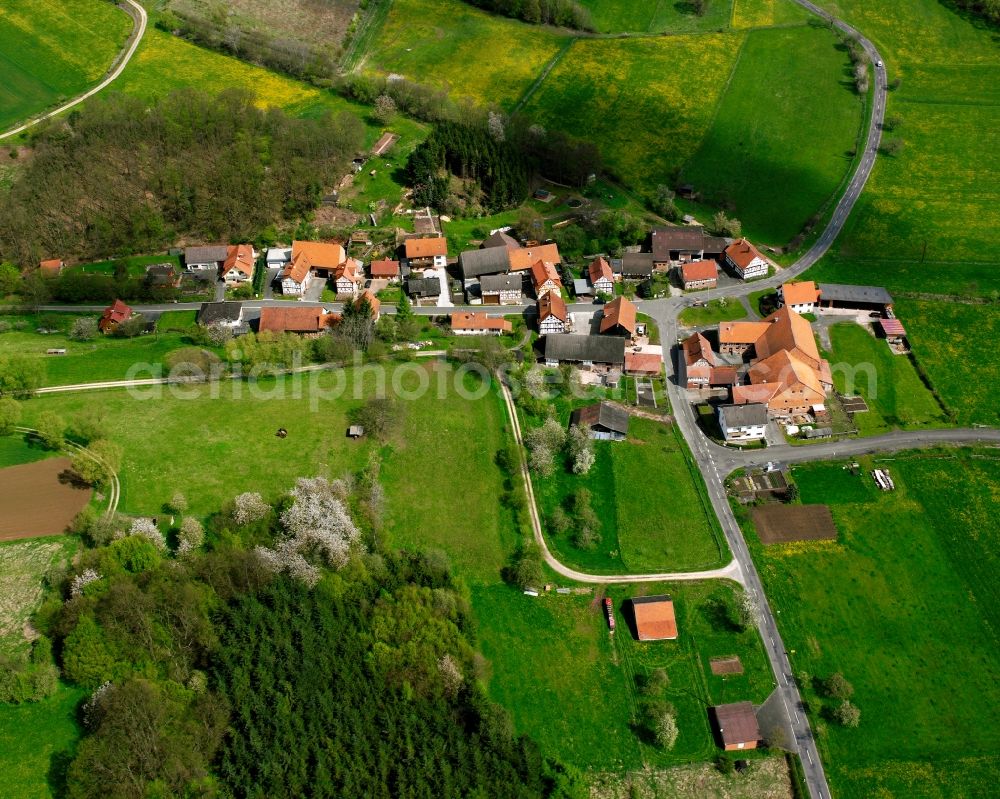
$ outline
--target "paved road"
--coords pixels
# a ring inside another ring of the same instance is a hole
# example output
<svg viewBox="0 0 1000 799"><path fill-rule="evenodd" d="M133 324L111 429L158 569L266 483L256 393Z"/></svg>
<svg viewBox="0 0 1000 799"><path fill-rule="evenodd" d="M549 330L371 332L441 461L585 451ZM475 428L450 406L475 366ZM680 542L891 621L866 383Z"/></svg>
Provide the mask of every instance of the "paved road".
<svg viewBox="0 0 1000 799"><path fill-rule="evenodd" d="M0 134L0 140L16 135L46 119L53 117L83 102L104 89L120 76L136 51L147 27L147 14L142 5L134 0L122 0L128 7L125 11L135 20L135 26L130 36L125 50L106 77L97 85L81 95L51 111L29 121L13 129Z"/></svg>

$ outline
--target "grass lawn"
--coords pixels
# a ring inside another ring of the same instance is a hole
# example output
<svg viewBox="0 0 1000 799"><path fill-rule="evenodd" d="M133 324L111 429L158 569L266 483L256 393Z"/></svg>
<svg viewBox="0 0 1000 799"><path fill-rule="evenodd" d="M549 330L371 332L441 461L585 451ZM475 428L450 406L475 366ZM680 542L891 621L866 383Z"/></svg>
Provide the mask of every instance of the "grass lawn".
<svg viewBox="0 0 1000 799"><path fill-rule="evenodd" d="M875 338L869 331L852 322L833 325L830 329L832 352L826 354L832 369L836 390L847 395L859 394L865 398L870 410L855 415L854 419L862 435L876 435L898 427L910 428L946 424L949 419L920 378L912 362L906 356L893 354L884 340ZM914 328L913 337L922 335L918 328Z"/></svg>
<svg viewBox="0 0 1000 799"><path fill-rule="evenodd" d="M165 333L181 331L186 331L196 326L197 311L192 310L190 311L169 311L161 313L156 321L156 331L159 333Z"/></svg>
<svg viewBox="0 0 1000 799"><path fill-rule="evenodd" d="M80 93L100 80L112 63L132 28L130 17L103 0L17 0L0 6L0 132L62 101Z"/></svg>
<svg viewBox="0 0 1000 799"><path fill-rule="evenodd" d="M741 320L747 316L746 309L738 299L729 298L725 299L712 300L701 306L684 308L679 317L680 323L687 327L700 327L717 324L723 321Z"/></svg>
<svg viewBox="0 0 1000 799"><path fill-rule="evenodd" d="M10 331L0 334L0 352L8 352L38 358L44 362L47 373L42 385L52 386L128 378L132 373L137 379L160 375L165 357L169 352L189 345L188 339L182 333L160 333L148 334L132 339L122 339L100 335L94 340L85 342L73 341L63 332L41 334L36 332L33 325L22 331ZM48 348L66 348L66 355L46 355ZM60 315L60 320L69 328L75 316ZM35 317L24 317L34 322Z"/></svg>
<svg viewBox="0 0 1000 799"><path fill-rule="evenodd" d="M792 0L734 0L731 20L732 28L752 28L794 24L803 22L814 17Z"/></svg>
<svg viewBox="0 0 1000 799"><path fill-rule="evenodd" d="M762 547L752 533L748 539L798 675L809 674L804 688L835 797L963 797L991 795L1000 771L1000 685L995 678L1000 665L1000 599L998 585L1000 527L995 510L1000 484L1000 462L994 452L962 452L898 454L882 462L860 457L862 474L853 478L837 464L817 464L794 469L804 503L829 503L839 531L838 542ZM853 701L862 710L860 727L852 731L825 720L812 678L824 678L838 670L855 686ZM885 494L876 490L868 473L875 465L890 469L897 491Z"/></svg>
<svg viewBox="0 0 1000 799"><path fill-rule="evenodd" d="M693 184L703 196L707 211L729 206L742 222L745 233L753 239L776 245L785 245L836 191L852 165L852 152L863 122L862 102L849 83L850 62L846 52L836 47L837 40L827 28L805 26L750 31L709 133L683 170L682 181Z"/></svg>
<svg viewBox="0 0 1000 799"><path fill-rule="evenodd" d="M746 35L742 33L713 34L635 39L577 39L529 100L524 112L544 125L578 135L584 134L598 145L609 167L630 187L651 192L659 183L671 184L670 173L682 165L696 152L712 122L716 106Z"/></svg>
<svg viewBox="0 0 1000 799"><path fill-rule="evenodd" d="M59 454L48 451L18 435L0 436L0 468L29 463Z"/></svg>
<svg viewBox="0 0 1000 799"><path fill-rule="evenodd" d="M63 783L65 772L80 735L80 730L76 720L76 707L87 697L87 692L78 688L62 687L56 694L43 701L16 706L0 704L0 770L4 799L47 799L64 795Z"/></svg>
<svg viewBox="0 0 1000 799"><path fill-rule="evenodd" d="M705 14L698 16L689 5L682 2L635 2L631 0L578 0L579 4L589 10L594 29L603 33L631 32L636 33L683 32L714 30L728 26L734 0L710 0Z"/></svg>
<svg viewBox="0 0 1000 799"><path fill-rule="evenodd" d="M636 770L647 764L658 766L708 759L715 753L706 712L710 704L748 699L760 703L774 686L756 630L737 632L718 610L733 601L733 588L727 582L677 585L612 586L606 592L615 602L618 630L610 637L598 595L548 595L532 598L504 585L474 587L471 598L479 623L480 646L488 662L490 696L510 710L517 732L531 735L546 752L586 770ZM680 734L673 752L666 753L644 741L629 726L639 719L637 681L659 667L666 668L670 683L663 697L675 706ZM632 637L625 616L627 597L668 592L674 600L679 632L678 641L637 643ZM724 678L710 674L709 657L739 655L745 670L743 675Z"/></svg>
<svg viewBox="0 0 1000 799"><path fill-rule="evenodd" d="M550 545L559 559L576 568L597 573L693 570L721 565L729 556L709 506L700 475L689 464L689 454L674 427L634 416L630 422L629 440L622 442L595 442L597 459L589 474L579 477L559 468L550 478L532 477L543 523L559 505L582 487L591 492L593 508L601 522L601 541L592 551L574 546L568 534L548 536Z"/></svg>
<svg viewBox="0 0 1000 799"><path fill-rule="evenodd" d="M552 29L531 25L484 12L458 0L396 0L370 51L362 62L361 68L383 74L396 73L415 81L444 88L457 97L464 97L483 105L495 104L510 108L565 42L566 38Z"/></svg>
<svg viewBox="0 0 1000 799"><path fill-rule="evenodd" d="M127 269L129 277L143 277L146 273L146 267L155 264L170 264L175 270L180 271L180 257L176 255L159 254L161 255L145 255L131 256L118 259L78 265L70 268L82 272L114 275L117 264L124 263Z"/></svg>
<svg viewBox="0 0 1000 799"><path fill-rule="evenodd" d="M996 376L1000 367L1000 357L991 346L983 346L1000 334L1000 306L912 300L898 300L895 305L896 313L906 326L912 348L918 362L929 378L931 383L959 424L1000 424L1000 409L994 389Z"/></svg>
<svg viewBox="0 0 1000 799"><path fill-rule="evenodd" d="M901 290L986 293L1000 288L1000 258L993 247L1000 221L1000 187L994 177L1000 169L1000 148L984 146L983 133L1000 127L1000 51L996 48L995 31L953 11L947 3L930 0L827 0L819 4L830 7L874 41L886 59L890 80L900 77L903 85L888 95L887 120L898 116L902 124L886 137L903 139L905 148L896 156L880 156L862 197L839 238L834 259L822 262L816 273L824 279L850 282L857 274L878 272L882 284Z"/></svg>

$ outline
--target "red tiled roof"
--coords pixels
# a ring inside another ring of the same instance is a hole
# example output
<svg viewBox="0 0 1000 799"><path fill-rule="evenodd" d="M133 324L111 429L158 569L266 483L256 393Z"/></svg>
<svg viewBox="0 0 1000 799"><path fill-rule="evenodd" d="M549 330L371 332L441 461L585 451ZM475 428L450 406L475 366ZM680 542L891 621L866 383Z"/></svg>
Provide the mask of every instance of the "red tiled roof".
<svg viewBox="0 0 1000 799"><path fill-rule="evenodd" d="M626 352L625 356L624 367L626 373L653 375L659 374L662 368L662 359L660 355L649 353L632 353Z"/></svg>
<svg viewBox="0 0 1000 799"><path fill-rule="evenodd" d="M609 280L613 280L613 271L609 263L602 257L598 257L591 262L589 266L589 274L591 285L596 284L601 278L605 278Z"/></svg>
<svg viewBox="0 0 1000 799"><path fill-rule="evenodd" d="M259 331L308 333L320 331L327 323L327 316L322 308L316 307L262 307L260 316Z"/></svg>
<svg viewBox="0 0 1000 799"><path fill-rule="evenodd" d="M754 258L763 258L762 254L749 242L744 238L733 243L726 248L725 252L729 259L741 269L745 269Z"/></svg>
<svg viewBox="0 0 1000 799"><path fill-rule="evenodd" d="M431 258L437 256L447 256L447 240L443 237L434 237L432 238L413 238L407 239L404 246L406 257L410 259L423 258Z"/></svg>
<svg viewBox="0 0 1000 799"><path fill-rule="evenodd" d="M901 336L907 335L905 329L902 323L897 319L881 319L879 323L883 331L886 335Z"/></svg>
<svg viewBox="0 0 1000 799"><path fill-rule="evenodd" d="M716 262L712 260L701 260L687 263L682 266L682 278L684 283L696 281L713 280L717 279L718 273L718 266Z"/></svg>
<svg viewBox="0 0 1000 799"><path fill-rule="evenodd" d="M59 274L65 263L59 259L48 259L40 262L40 269L44 276L45 275Z"/></svg>
<svg viewBox="0 0 1000 799"><path fill-rule="evenodd" d="M633 335L636 329L636 306L624 296L620 296L603 307L603 317L600 324L600 332L604 333L619 325Z"/></svg>
<svg viewBox="0 0 1000 799"><path fill-rule="evenodd" d="M451 330L499 330L503 332L512 332L512 322L500 317L490 317L484 312L459 312L451 314Z"/></svg>
<svg viewBox="0 0 1000 799"><path fill-rule="evenodd" d="M312 268L325 269L333 269L340 265L346 258L345 251L340 244L333 242L299 241L293 241L292 248L292 261L300 254L307 255Z"/></svg>
<svg viewBox="0 0 1000 799"><path fill-rule="evenodd" d="M547 282L552 281L556 285L561 287L562 283L558 272L552 263L539 260L531 266L531 273L534 286L537 290Z"/></svg>
<svg viewBox="0 0 1000 799"><path fill-rule="evenodd" d="M637 633L640 641L649 640L669 640L676 639L678 633L673 604L669 597L648 597L634 598L632 602Z"/></svg>
<svg viewBox="0 0 1000 799"><path fill-rule="evenodd" d="M785 304L790 305L813 303L818 301L820 293L814 281L801 281L803 282L786 283L781 286L782 297Z"/></svg>
<svg viewBox="0 0 1000 799"><path fill-rule="evenodd" d="M400 265L398 261L387 259L372 261L370 264L370 273L372 278L387 278L398 277L400 273Z"/></svg>
<svg viewBox="0 0 1000 799"><path fill-rule="evenodd" d="M223 264L222 274L225 275L234 268L246 275L248 277L252 277L254 268L254 258L252 245L246 244L241 244L239 245L230 245L228 249L228 254Z"/></svg>
<svg viewBox="0 0 1000 799"><path fill-rule="evenodd" d="M539 321L543 321L551 316L553 316L564 322L567 320L568 314L566 303L558 293L549 291L537 301Z"/></svg>
<svg viewBox="0 0 1000 799"><path fill-rule="evenodd" d="M528 248L514 249L508 251L509 262L511 271L521 271L529 269L539 260L554 264L562 263L557 244L551 243Z"/></svg>
<svg viewBox="0 0 1000 799"><path fill-rule="evenodd" d="M355 302L355 306L360 306L363 301L367 300L371 309L373 319L379 317L380 301L372 291L367 289L363 291Z"/></svg>

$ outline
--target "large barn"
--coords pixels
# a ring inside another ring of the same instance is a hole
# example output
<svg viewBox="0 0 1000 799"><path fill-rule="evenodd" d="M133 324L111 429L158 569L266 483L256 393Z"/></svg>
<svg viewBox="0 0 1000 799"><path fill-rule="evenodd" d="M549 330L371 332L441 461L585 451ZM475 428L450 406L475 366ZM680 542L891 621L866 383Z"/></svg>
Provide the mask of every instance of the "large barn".
<svg viewBox="0 0 1000 799"><path fill-rule="evenodd" d="M678 633L674 609L671 597L666 595L645 596L631 599L634 615L638 640L643 641L674 640L678 637Z"/></svg>

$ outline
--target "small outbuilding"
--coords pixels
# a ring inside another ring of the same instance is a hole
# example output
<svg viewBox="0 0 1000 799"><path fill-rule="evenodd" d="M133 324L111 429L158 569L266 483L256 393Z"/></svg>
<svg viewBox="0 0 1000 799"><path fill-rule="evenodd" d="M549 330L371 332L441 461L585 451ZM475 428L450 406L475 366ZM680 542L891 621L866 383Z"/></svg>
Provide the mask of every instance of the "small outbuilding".
<svg viewBox="0 0 1000 799"><path fill-rule="evenodd" d="M602 402L576 409L571 416L571 425L581 426L589 429L591 438L598 440L621 441L627 437L629 420L629 414L626 410L617 407L607 402Z"/></svg>
<svg viewBox="0 0 1000 799"><path fill-rule="evenodd" d="M677 626L672 598L667 595L656 595L644 597L636 597L631 599L638 641L676 640L678 636Z"/></svg>
<svg viewBox="0 0 1000 799"><path fill-rule="evenodd" d="M760 730L752 702L745 701L709 708L709 715L719 746L726 751L756 749L761 739Z"/></svg>
<svg viewBox="0 0 1000 799"><path fill-rule="evenodd" d="M347 433L348 437L355 439L359 438L364 436L364 430L363 426L357 425L351 425L348 429Z"/></svg>

